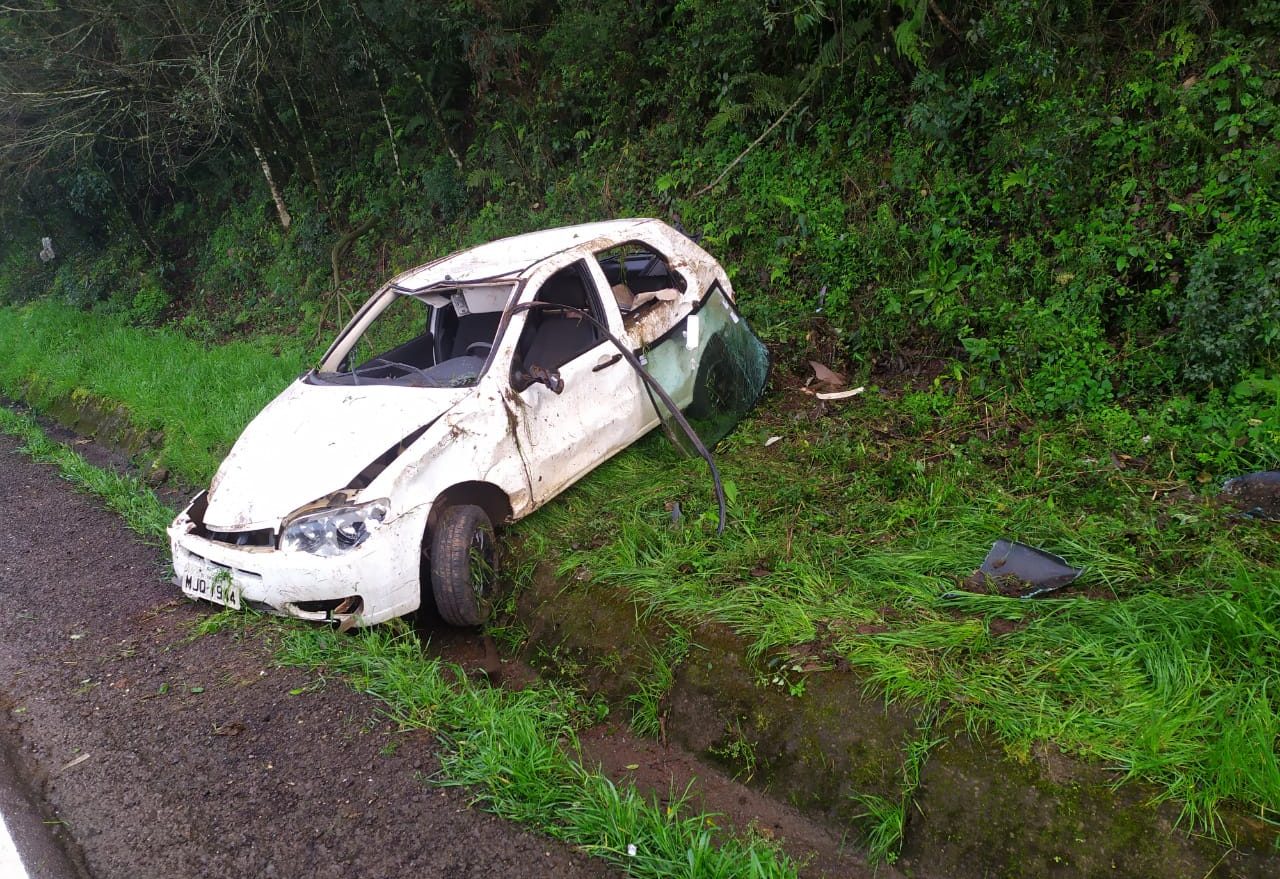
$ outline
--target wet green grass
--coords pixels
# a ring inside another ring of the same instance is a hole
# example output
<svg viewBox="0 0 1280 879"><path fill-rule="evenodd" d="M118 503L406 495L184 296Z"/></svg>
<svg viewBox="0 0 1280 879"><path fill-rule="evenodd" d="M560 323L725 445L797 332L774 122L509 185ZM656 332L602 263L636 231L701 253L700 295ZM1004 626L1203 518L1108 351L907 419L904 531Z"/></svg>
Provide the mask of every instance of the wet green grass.
<svg viewBox="0 0 1280 879"><path fill-rule="evenodd" d="M0 308L0 392L41 410L59 399L88 394L125 406L135 426L164 433L161 463L190 484L206 484L245 424L306 367L307 359L301 346L259 341L209 347L169 330L129 328L110 316L85 313L48 300L17 308Z"/></svg>
<svg viewBox="0 0 1280 879"><path fill-rule="evenodd" d="M933 748L942 743L943 739L932 737L935 721L931 719L922 725L920 732L907 744L901 769L902 779L898 794L895 799L875 794L856 795L854 799L862 810L860 817L863 823L864 834L872 862L895 863L900 853L909 813L915 793L919 786L922 770Z"/></svg>
<svg viewBox="0 0 1280 879"><path fill-rule="evenodd" d="M717 449L730 497L731 527L717 539L711 489L701 462L681 458L656 434L607 464L518 528L531 554L621 588L679 623L721 622L749 640L757 659L812 644L851 663L888 699L908 699L995 736L1012 755L1026 760L1043 741L1159 787L1180 803L1189 828L1220 832L1219 807L1229 801L1271 822L1280 810L1280 770L1273 745L1280 731L1280 545L1273 525L1231 519L1210 500L1220 473L1200 474L1202 466L1224 454L1118 408L1074 420L1040 421L1007 399L972 397L957 376L922 392L866 395L818 413L812 399L781 390ZM140 425L165 429L168 464L189 482L204 483L240 428L302 364L251 344L208 349L169 333L129 330L52 304L0 311L7 356L0 364L0 388L42 403L80 388L125 404ZM957 582L977 567L991 543L1001 536L1040 546L1087 570L1077 585L1059 596L1033 601L956 592ZM634 708L642 723L652 696L641 693ZM669 506L677 502L683 517L674 527Z"/></svg>
<svg viewBox="0 0 1280 879"><path fill-rule="evenodd" d="M1280 731L1280 549L1273 525L1231 518L1208 497L1192 495L1163 449L1127 448L1089 422L1041 424L989 401L966 401L940 388L891 398L874 394L811 419L812 401L786 416L778 398L719 447L719 463L730 488L732 522L723 539L715 537L711 488L699 461L682 459L657 436L619 457L521 526L535 546L557 558L559 568L627 589L649 608L684 622L719 621L750 640L757 659L812 644L848 661L889 699L908 699L995 736L1013 756L1026 760L1042 741L1148 782L1182 804L1184 822L1198 831L1221 832L1219 807L1229 801L1270 822L1280 817L1280 768L1274 746ZM1080 581L1056 596L1032 600L966 593L957 588L999 536L1039 546L1086 570ZM668 508L677 502L684 515L674 526Z"/></svg>

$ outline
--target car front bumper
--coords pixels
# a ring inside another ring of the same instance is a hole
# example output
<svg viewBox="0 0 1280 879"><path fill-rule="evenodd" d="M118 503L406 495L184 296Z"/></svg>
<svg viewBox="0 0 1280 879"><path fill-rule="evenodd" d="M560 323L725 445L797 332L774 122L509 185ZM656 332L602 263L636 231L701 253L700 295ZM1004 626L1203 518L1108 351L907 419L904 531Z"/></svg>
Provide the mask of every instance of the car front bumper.
<svg viewBox="0 0 1280 879"><path fill-rule="evenodd" d="M212 577L229 578L243 603L258 610L312 620L340 620L347 614L335 612L335 608L353 612L355 625L371 625L411 612L420 606L421 545L430 505L423 505L385 522L359 546L341 554L327 557L269 547L241 546L198 536L185 512L168 528L176 585ZM342 600L356 598L342 609Z"/></svg>

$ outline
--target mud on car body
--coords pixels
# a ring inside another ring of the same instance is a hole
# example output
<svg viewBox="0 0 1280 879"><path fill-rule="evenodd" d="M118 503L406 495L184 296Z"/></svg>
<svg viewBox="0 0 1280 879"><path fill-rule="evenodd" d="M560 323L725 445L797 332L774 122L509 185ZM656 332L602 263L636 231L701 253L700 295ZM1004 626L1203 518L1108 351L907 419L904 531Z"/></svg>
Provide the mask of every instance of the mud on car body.
<svg viewBox="0 0 1280 879"><path fill-rule="evenodd" d="M407 613L432 599L447 622L467 626L485 621L494 599L496 560L494 525L524 517L671 416L710 442L727 432L761 395L768 367L767 353L734 307L732 285L718 262L685 236L657 220L631 219L546 230L482 245L405 272L382 287L361 308L314 369L301 376L249 424L211 482L169 526L176 583L191 597L311 619L367 626Z"/></svg>

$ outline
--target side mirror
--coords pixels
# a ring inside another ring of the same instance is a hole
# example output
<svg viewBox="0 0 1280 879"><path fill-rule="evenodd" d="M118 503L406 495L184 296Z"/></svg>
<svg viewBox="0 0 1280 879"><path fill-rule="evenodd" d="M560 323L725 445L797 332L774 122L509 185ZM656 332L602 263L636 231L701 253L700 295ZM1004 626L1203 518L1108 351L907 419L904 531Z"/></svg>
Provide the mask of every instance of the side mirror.
<svg viewBox="0 0 1280 879"><path fill-rule="evenodd" d="M513 385L517 391L522 391L531 385L537 383L545 385L549 390L558 395L562 393L564 388L564 382L558 370L550 370L538 365L532 365L527 370L518 369L512 374Z"/></svg>

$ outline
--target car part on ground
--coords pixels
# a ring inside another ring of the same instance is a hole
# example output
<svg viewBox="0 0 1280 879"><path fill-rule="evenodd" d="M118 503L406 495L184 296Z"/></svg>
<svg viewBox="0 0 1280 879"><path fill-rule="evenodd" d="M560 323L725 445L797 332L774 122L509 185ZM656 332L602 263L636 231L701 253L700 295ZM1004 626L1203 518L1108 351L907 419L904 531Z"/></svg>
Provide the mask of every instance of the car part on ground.
<svg viewBox="0 0 1280 879"><path fill-rule="evenodd" d="M1028 545L1004 539L997 539L978 570L988 579L998 585L1002 583L1018 590L1016 594L1023 598L1036 597L1059 589L1073 582L1083 573L1083 569L1071 567L1063 558Z"/></svg>
<svg viewBox="0 0 1280 879"><path fill-rule="evenodd" d="M995 541L979 569L960 584L965 591L983 593L992 592L1009 597L1032 598L1051 593L1073 582L1083 573L1083 569L1071 567L1061 557L1025 544L1001 538ZM955 594L949 592L944 598Z"/></svg>
<svg viewBox="0 0 1280 879"><path fill-rule="evenodd" d="M1223 485L1221 497L1237 509L1236 517L1268 521L1280 521L1280 471L1257 472L1243 475L1227 480Z"/></svg>

